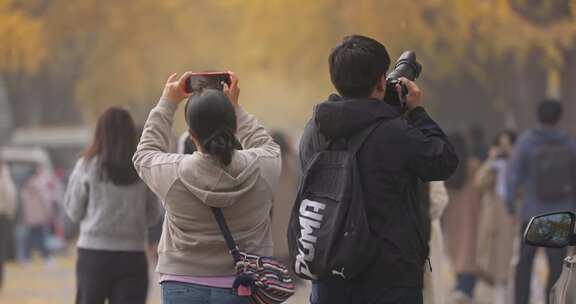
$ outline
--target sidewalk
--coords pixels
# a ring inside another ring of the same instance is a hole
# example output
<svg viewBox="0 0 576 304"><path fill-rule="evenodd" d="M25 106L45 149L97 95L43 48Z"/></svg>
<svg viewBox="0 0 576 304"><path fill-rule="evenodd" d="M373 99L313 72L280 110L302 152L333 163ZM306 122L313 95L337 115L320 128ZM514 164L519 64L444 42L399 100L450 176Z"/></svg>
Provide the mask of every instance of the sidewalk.
<svg viewBox="0 0 576 304"><path fill-rule="evenodd" d="M2 291L0 291L0 303L5 304L11 303L26 304L52 304L73 303L75 291L74 270L74 258L70 257L59 257L47 264L38 259L27 265L21 265L14 263L9 263L5 269L4 286Z"/></svg>
<svg viewBox="0 0 576 304"><path fill-rule="evenodd" d="M57 257L47 265L42 260L38 259L27 265L19 265L15 263L11 263L7 264L5 275L5 284L4 288L0 293L0 304L59 304L74 303L75 295L75 256L72 255L64 257ZM149 291L148 304L160 304L160 289L157 283L156 274L151 274L151 287ZM307 291L300 288L299 293L290 300L287 304L303 304L307 303Z"/></svg>
<svg viewBox="0 0 576 304"><path fill-rule="evenodd" d="M4 289L0 293L0 304L56 304L73 303L75 296L75 277L74 273L75 263L75 256L71 255L64 257L56 257L49 265L38 259L27 265L20 265L13 263L7 264ZM160 287L157 283L156 273L150 275L151 283L149 291L148 304L160 304ZM478 289L476 295L477 304L493 304L490 300L491 289L481 284ZM540 285L546 275L545 258L540 254L536 262L538 271L534 271L539 280L534 280L533 285ZM297 289L297 294L286 304L308 304L308 287ZM540 300L531 303L542 303L542 288L535 287L537 296Z"/></svg>

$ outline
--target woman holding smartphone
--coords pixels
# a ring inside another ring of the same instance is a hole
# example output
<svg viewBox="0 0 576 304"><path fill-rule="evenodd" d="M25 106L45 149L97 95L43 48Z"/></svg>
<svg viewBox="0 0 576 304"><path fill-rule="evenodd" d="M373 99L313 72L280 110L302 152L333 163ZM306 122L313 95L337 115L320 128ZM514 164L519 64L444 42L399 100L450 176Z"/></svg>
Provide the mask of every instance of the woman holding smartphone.
<svg viewBox="0 0 576 304"><path fill-rule="evenodd" d="M235 240L243 251L263 256L271 256L273 250L270 213L274 191L280 175L281 167L280 149L256 118L244 111L238 102L239 91L238 80L234 74L230 72L230 84L225 84L223 90L205 89L189 94L185 92L185 84L191 73L186 73L178 79L175 74L168 79L159 103L151 112L145 125L143 134L134 157L134 164L140 176L163 201L166 213L159 251L157 270L161 275L162 295L163 304L196 303L225 304L248 303L248 299L234 294L232 287L235 276L234 264L210 207L221 208ZM175 112L182 101L188 97L185 113L190 136L198 150L191 155L171 154L167 152Z"/></svg>
<svg viewBox="0 0 576 304"><path fill-rule="evenodd" d="M83 154L77 163L71 176L65 197L65 210L70 219L80 224L80 235L78 240L77 281L76 304L128 303L142 304L146 302L148 286L148 269L145 251L147 247L147 229L160 219L160 204L155 196L139 178L131 161L137 145L137 132L131 116L128 111L120 108L110 108L101 115L98 121L92 144Z"/></svg>

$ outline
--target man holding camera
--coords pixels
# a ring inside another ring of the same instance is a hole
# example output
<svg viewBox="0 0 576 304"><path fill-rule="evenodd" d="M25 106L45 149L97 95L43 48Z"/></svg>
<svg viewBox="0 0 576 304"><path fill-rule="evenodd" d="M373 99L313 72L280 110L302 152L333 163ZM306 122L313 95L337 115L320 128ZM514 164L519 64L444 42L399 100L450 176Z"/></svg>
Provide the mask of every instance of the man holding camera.
<svg viewBox="0 0 576 304"><path fill-rule="evenodd" d="M386 74L390 64L390 59L385 47L374 39L357 35L345 38L332 52L329 59L331 80L339 94L316 106L313 117L307 125L302 138L300 148L301 165L303 170L315 155L328 147L327 142L349 138L374 125L379 124L367 137L356 155L368 224L371 232L377 240L378 254L363 273L355 279L327 281L317 280L313 282L311 304L340 303L422 303L423 276L425 269L432 268L428 261L428 246L430 223L428 206L422 203L422 182L447 179L458 165L457 155L441 129L428 115L424 109L421 91L415 83L403 77L399 78L399 83L393 86L401 97L400 102L386 100L387 83Z"/></svg>

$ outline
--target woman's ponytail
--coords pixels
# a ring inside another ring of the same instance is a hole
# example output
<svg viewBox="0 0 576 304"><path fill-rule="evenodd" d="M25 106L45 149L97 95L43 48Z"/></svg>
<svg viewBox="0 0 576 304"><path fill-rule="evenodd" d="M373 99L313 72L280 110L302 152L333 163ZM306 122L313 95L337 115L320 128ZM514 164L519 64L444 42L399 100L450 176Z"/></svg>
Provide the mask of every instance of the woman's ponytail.
<svg viewBox="0 0 576 304"><path fill-rule="evenodd" d="M227 128L221 128L212 135L202 142L204 152L212 155L216 156L223 165L228 166L231 162L234 151L237 147L237 140L232 131Z"/></svg>

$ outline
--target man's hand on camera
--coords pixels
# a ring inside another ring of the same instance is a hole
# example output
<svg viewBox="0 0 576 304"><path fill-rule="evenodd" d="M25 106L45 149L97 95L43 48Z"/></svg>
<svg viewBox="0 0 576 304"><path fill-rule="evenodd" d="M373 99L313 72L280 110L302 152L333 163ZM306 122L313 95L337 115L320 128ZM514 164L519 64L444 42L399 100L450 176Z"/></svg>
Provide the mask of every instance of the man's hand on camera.
<svg viewBox="0 0 576 304"><path fill-rule="evenodd" d="M186 98L191 95L185 91L185 84L187 80L190 76L192 72L186 72L179 78L177 77L177 73L172 74L168 79L166 83L162 94L162 98L170 101L177 105L181 102Z"/></svg>
<svg viewBox="0 0 576 304"><path fill-rule="evenodd" d="M239 105L239 93L240 95L239 80L237 76L236 76L234 72L229 71L229 72L231 83L229 87L228 84L224 83L223 86L223 91L224 93L228 98L234 107L238 107Z"/></svg>
<svg viewBox="0 0 576 304"><path fill-rule="evenodd" d="M410 111L415 108L423 106L422 93L419 87L413 82L406 78L402 77L398 79L406 86L408 90L408 94L404 98L407 110ZM397 89L399 96L402 96L402 85L397 85L396 89Z"/></svg>

